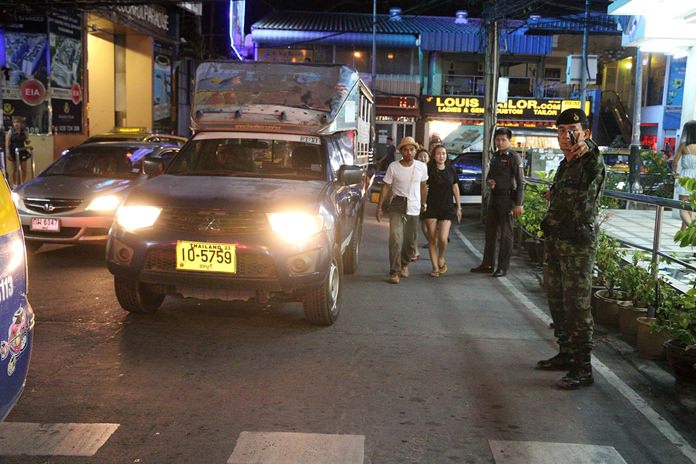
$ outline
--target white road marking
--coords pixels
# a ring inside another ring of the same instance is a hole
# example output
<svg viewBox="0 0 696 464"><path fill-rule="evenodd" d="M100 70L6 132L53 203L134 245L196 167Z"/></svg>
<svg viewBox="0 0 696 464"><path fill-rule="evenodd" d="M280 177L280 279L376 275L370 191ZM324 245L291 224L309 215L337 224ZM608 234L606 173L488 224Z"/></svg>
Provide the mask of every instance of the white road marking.
<svg viewBox="0 0 696 464"><path fill-rule="evenodd" d="M339 464L362 464L364 459L364 435L348 435L272 432L245 432L240 434L233 452L226 464L322 464L326 463Z"/></svg>
<svg viewBox="0 0 696 464"><path fill-rule="evenodd" d="M35 456L93 456L118 428L120 424L100 423L61 423L49 424L10 422L2 422L0 426L0 456L30 455Z"/></svg>
<svg viewBox="0 0 696 464"><path fill-rule="evenodd" d="M634 390L614 374L612 370L603 363L593 353L592 360L592 366L598 372L634 406L663 436L680 450L691 462L696 463L696 451L667 420L661 416ZM519 301L533 314L543 322L548 325L552 320L546 313L523 294L511 283L507 277L501 277L496 280L506 287L515 297ZM456 234L473 255L481 259L482 255L460 231L455 229Z"/></svg>
<svg viewBox="0 0 696 464"><path fill-rule="evenodd" d="M504 441L488 440L496 464L555 464L559 463L588 464L600 463L605 464L626 464L626 462L614 447L604 446L563 443L553 443L526 441Z"/></svg>

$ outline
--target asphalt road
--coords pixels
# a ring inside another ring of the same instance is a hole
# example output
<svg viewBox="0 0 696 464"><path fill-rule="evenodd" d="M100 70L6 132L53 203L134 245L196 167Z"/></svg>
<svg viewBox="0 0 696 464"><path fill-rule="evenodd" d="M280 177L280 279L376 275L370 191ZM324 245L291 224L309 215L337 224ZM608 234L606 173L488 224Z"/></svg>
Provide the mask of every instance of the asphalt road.
<svg viewBox="0 0 696 464"><path fill-rule="evenodd" d="M30 259L30 297L37 319L33 357L25 393L0 431L0 463L224 463L228 462L369 463L515 463L532 462L681 463L696 462L692 393L675 389L671 378L657 366L638 361L613 334L599 331L596 354L608 371L597 372L596 385L573 393L553 387L560 374L533 370L535 361L554 354L551 332L538 310L547 311L537 272L523 256L514 256L512 272L503 280L467 272L479 262L474 250L482 248L482 229L471 209L452 236L448 258L449 272L438 279L427 276L431 265L424 259L411 265L412 276L398 285L388 285L387 224L376 224L370 206L364 230L359 272L345 278L343 310L335 326L322 328L305 323L299 303L263 307L241 303L167 298L161 310L151 315L130 315L120 308L114 296L112 278L104 266L103 248L45 247ZM37 424L39 432L54 431L66 424L111 424L90 456L13 456L6 436L25 423ZM284 458L270 461L273 451Z"/></svg>

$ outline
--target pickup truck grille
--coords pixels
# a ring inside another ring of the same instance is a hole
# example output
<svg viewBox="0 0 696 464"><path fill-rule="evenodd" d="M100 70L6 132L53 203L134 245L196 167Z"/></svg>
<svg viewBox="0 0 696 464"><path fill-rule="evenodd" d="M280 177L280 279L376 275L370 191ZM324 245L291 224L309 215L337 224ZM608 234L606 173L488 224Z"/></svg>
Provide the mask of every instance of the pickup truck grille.
<svg viewBox="0 0 696 464"><path fill-rule="evenodd" d="M44 214L56 214L66 212L76 208L84 201L81 199L68 199L46 198L47 199L39 198L24 198L24 204L27 209Z"/></svg>
<svg viewBox="0 0 696 464"><path fill-rule="evenodd" d="M195 232L214 235L219 234L254 234L266 229L270 226L264 214L249 212L230 212L222 210L213 210L207 209L203 210L191 209L172 208L163 210L157 222L157 227L174 231Z"/></svg>
<svg viewBox="0 0 696 464"><path fill-rule="evenodd" d="M234 276L247 277L275 277L275 266L271 257L260 253L237 253L237 272ZM185 273L191 272L201 274L195 271L177 271L176 266L176 251L173 249L151 249L147 253L143 270L148 271L178 272Z"/></svg>

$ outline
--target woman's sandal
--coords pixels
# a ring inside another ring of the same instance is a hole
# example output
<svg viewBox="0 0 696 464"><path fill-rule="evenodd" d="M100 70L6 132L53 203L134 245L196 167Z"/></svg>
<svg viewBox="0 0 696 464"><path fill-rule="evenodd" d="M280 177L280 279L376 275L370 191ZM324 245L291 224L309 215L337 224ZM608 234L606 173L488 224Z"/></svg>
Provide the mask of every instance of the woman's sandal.
<svg viewBox="0 0 696 464"><path fill-rule="evenodd" d="M431 277L440 277L440 272L438 271L432 271L430 274Z"/></svg>
<svg viewBox="0 0 696 464"><path fill-rule="evenodd" d="M445 274L448 270L448 268L445 262L444 264L439 267L439 273L441 274Z"/></svg>

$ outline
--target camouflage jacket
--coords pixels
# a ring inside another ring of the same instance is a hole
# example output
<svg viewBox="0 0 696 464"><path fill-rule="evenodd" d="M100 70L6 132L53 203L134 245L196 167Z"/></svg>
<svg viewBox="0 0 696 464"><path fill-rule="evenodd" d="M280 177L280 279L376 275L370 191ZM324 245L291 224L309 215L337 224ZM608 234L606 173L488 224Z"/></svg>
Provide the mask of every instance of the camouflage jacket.
<svg viewBox="0 0 696 464"><path fill-rule="evenodd" d="M587 154L579 158L575 158L570 161L562 160L554 178L554 183L551 188L550 205L542 223L542 228L545 237L556 239L573 241L579 245L593 245L597 235L597 226L596 222L599 209L599 200L605 177L606 171L603 159L595 143L586 139L589 150Z"/></svg>

